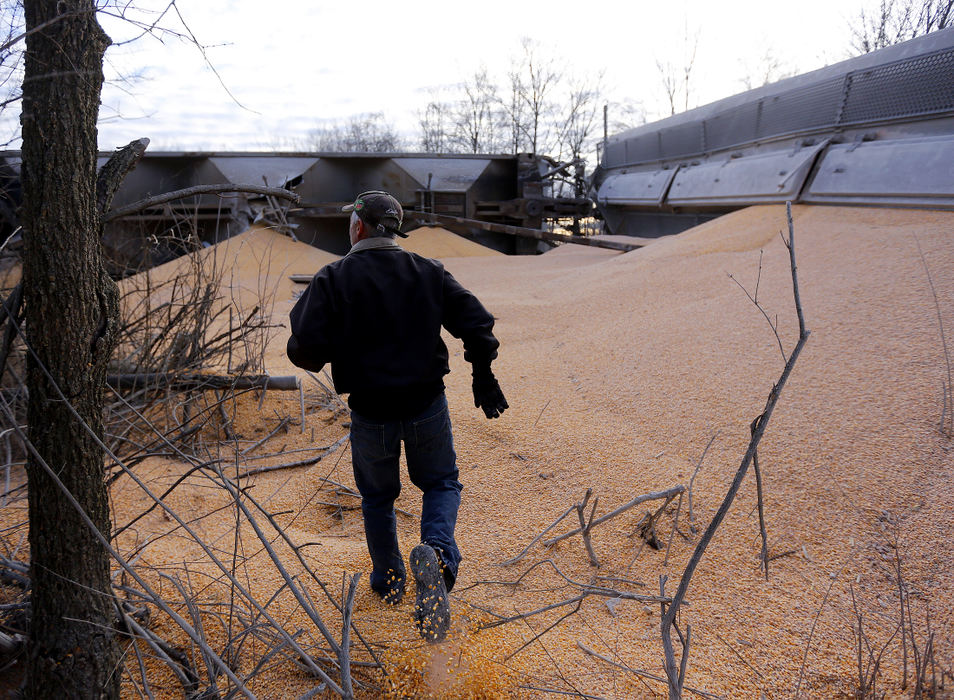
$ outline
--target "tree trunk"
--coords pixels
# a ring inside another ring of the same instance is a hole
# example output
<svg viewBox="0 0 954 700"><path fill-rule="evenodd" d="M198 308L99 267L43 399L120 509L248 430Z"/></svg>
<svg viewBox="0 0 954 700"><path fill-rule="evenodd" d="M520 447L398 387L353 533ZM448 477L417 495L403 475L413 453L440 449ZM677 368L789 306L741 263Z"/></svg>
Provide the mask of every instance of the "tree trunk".
<svg viewBox="0 0 954 700"><path fill-rule="evenodd" d="M97 209L96 184L98 109L103 78L102 59L110 40L97 22L93 0L24 0L26 30L43 27L27 35L22 117L22 164L26 329L35 357L30 357L27 381L29 392L28 420L30 441L100 530L109 537L110 521L103 452L68 408L67 400L96 434L101 435L106 363L112 347L118 310L116 286L106 275L100 251L101 212ZM118 698L120 673L108 553L34 457L27 465L29 484L29 539L31 551L32 611L25 690L29 698Z"/></svg>

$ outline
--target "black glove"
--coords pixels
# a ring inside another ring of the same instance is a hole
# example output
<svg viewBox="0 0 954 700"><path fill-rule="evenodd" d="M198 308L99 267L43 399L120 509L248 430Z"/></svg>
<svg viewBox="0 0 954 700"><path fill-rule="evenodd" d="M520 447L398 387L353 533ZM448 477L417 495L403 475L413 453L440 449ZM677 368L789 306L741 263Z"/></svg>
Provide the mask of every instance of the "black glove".
<svg viewBox="0 0 954 700"><path fill-rule="evenodd" d="M473 372L473 389L475 406L483 410L487 418L498 418L509 406L501 390L498 382L489 367L479 369L475 368Z"/></svg>

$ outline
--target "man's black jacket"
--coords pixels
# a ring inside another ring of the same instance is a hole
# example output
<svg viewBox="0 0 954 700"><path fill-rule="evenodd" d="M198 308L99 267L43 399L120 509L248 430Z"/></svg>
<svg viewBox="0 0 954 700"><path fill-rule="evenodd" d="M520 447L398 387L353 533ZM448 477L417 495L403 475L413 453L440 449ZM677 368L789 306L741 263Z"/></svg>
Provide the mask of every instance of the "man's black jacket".
<svg viewBox="0 0 954 700"><path fill-rule="evenodd" d="M349 404L358 414L377 419L409 417L425 409L444 390L443 376L449 372L447 348L440 335L442 326L464 343L464 358L479 369L487 369L496 357L499 343L492 333L494 319L473 294L463 288L439 262L403 250L389 239L372 239L343 258L324 267L316 274L290 314L292 333L287 345L287 355L295 365L316 372L330 362L336 392L350 394Z"/></svg>

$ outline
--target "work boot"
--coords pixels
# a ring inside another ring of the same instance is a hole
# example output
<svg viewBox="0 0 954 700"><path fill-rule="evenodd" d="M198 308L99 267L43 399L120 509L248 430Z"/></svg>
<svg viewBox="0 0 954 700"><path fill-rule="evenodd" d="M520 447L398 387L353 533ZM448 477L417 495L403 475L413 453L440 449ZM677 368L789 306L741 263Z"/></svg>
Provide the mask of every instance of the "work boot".
<svg viewBox="0 0 954 700"><path fill-rule="evenodd" d="M387 574L386 587L383 589L374 589L386 604L391 605L397 605L402 601L405 590L405 581L404 574L399 574L390 569Z"/></svg>
<svg viewBox="0 0 954 700"><path fill-rule="evenodd" d="M419 544L410 553L410 567L416 582L415 621L418 631L424 639L430 642L443 641L450 626L450 613L446 587L440 561L434 549L426 544Z"/></svg>

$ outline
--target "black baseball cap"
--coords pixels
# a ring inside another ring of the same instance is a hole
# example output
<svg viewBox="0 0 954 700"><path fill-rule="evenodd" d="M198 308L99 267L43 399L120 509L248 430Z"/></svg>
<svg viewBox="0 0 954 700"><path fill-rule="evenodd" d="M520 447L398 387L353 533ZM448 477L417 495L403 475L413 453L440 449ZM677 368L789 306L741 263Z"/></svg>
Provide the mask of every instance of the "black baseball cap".
<svg viewBox="0 0 954 700"><path fill-rule="evenodd" d="M361 220L374 229L407 238L407 234L400 231L403 220L403 208L396 198L384 191L368 191L358 195L354 202L341 208L343 212L354 212Z"/></svg>

